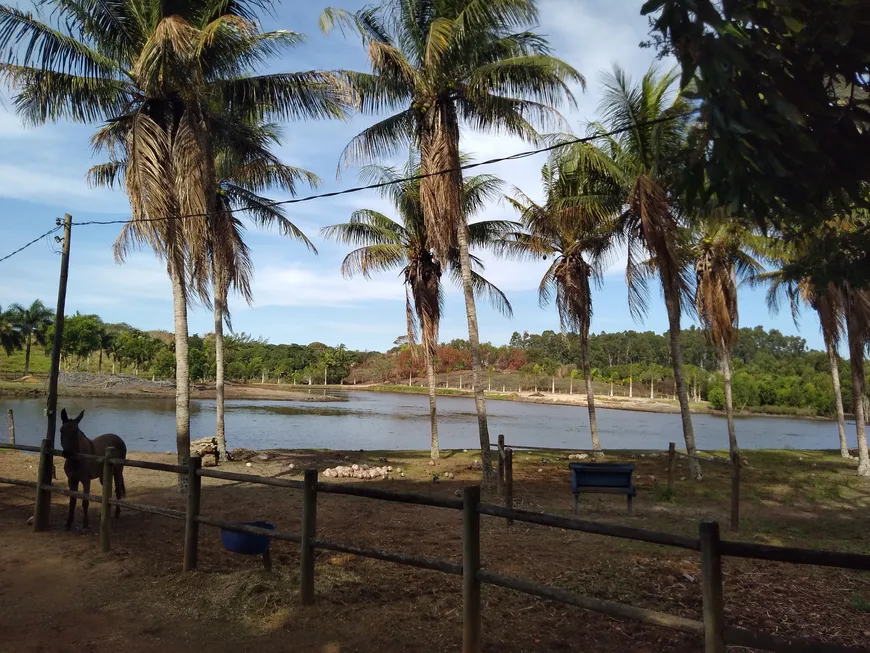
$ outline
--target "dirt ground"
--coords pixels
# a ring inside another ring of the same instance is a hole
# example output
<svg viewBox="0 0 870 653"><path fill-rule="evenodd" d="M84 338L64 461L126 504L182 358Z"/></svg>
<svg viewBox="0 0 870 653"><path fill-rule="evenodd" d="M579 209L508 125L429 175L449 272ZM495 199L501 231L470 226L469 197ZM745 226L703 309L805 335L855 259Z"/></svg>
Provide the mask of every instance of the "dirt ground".
<svg viewBox="0 0 870 653"><path fill-rule="evenodd" d="M77 508L75 530L63 531L67 500L55 494L49 533L33 534L25 522L32 513L33 493L28 489L0 485L0 651L31 652L76 650L142 653L176 651L310 651L316 653L455 651L461 646L461 585L460 578L341 554L317 552L316 606L298 606L298 545L273 542L274 572L263 571L259 560L223 551L217 529L202 526L199 571L181 574L183 522L127 510L113 526L111 553L98 554L98 506L91 506L91 531L81 531L81 508ZM696 533L700 518L718 518L727 538L870 553L870 485L855 479L851 466L825 453L782 452L781 456L748 451L741 534L727 533L727 469L707 465L705 483L679 481L674 498L663 492L664 459L629 453L609 457L633 461L639 490L632 519L624 515L624 499L604 496L583 499L582 511L586 517L681 533ZM502 520L483 517L482 555L485 568L593 596L699 619L702 611L697 553L605 537L518 524L509 530ZM870 579L868 575L828 569L729 559L725 563L727 624L855 646L870 645ZM484 645L486 651L682 652L703 650L701 639L661 628L645 626L483 585ZM318 501L318 537L461 562L461 515L455 511L323 494ZM406 478L366 482L382 488L448 495L478 479L478 473L467 468L473 454L449 453L433 468L421 454L273 452L268 460L237 461L221 468L271 476L299 475L304 468L377 461L382 454L406 472ZM232 520L267 519L284 531L300 532L301 492L204 479L202 514ZM567 465L559 455L516 454L516 507L569 514L571 503ZM129 500L181 509L185 505L170 474L129 468L125 472ZM35 479L36 456L0 452L0 476ZM172 456L136 453L130 458L171 461ZM432 473L455 472L455 480L433 482ZM500 503L492 494L483 500Z"/></svg>

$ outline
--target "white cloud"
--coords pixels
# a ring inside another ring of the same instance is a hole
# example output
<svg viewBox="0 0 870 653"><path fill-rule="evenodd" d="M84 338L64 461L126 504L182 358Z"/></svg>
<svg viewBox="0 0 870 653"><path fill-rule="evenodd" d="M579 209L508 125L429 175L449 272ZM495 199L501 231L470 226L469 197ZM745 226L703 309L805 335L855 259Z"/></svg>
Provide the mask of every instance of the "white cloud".
<svg viewBox="0 0 870 653"><path fill-rule="evenodd" d="M403 285L400 279L390 272L370 280L362 278L345 279L337 272L324 271L324 266L314 267L299 265L288 265L284 266L269 266L258 269L253 288L257 306L335 307L362 304L373 301L392 301L404 299Z"/></svg>

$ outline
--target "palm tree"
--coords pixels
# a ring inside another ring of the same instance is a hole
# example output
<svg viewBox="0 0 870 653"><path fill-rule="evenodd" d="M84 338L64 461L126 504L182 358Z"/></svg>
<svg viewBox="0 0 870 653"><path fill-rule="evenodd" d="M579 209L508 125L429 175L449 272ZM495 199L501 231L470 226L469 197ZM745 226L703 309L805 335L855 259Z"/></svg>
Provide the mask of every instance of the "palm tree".
<svg viewBox="0 0 870 653"><path fill-rule="evenodd" d="M343 117L343 99L331 75L317 72L256 75L256 68L284 49L300 43L300 35L287 31L261 32L256 11L271 8L269 0L235 0L229 3L195 0L179 5L150 0L125 0L87 5L50 0L55 7L50 20L0 4L0 51L5 55L0 74L15 90L14 105L25 121L37 124L64 119L87 123L104 122L91 141L97 150L107 149L114 162L125 157L129 164L125 180L133 216L116 243L115 254L121 261L133 246L148 245L166 265L173 289L176 367L176 436L179 463L189 458L190 425L187 330L188 278L192 263L205 259L209 222L202 216L217 213L213 144L219 134L231 139L236 121L225 120L225 111L259 120L271 115L278 118ZM178 475L181 488L185 487L185 475ZM116 143L123 141L120 154Z"/></svg>
<svg viewBox="0 0 870 653"><path fill-rule="evenodd" d="M555 158L541 169L545 200L542 206L517 189L517 199L506 198L521 214L526 233L511 234L502 245L506 253L533 258L553 256L553 261L539 284L539 300L542 307L548 305L554 297L562 328L579 334L582 366L585 383L593 451L600 451L589 351L589 332L592 314L592 295L590 279L600 285L614 241L614 222L611 217L617 207L584 200L591 196L613 195L612 184L607 177L591 174L572 174Z"/></svg>
<svg viewBox="0 0 870 653"><path fill-rule="evenodd" d="M578 168L608 174L618 186L621 207L617 221L617 230L626 243L628 252L626 271L630 309L636 320L646 314L648 294L646 282L653 273L660 281L667 311L672 364L691 475L698 480L702 478L700 466L695 456L696 449L680 344L680 319L684 308L691 306L692 290L687 266L690 258L686 231L683 227L675 191L675 173L686 138L689 107L685 100L672 90L679 75L677 71L661 76L653 66L637 85L620 67L616 66L605 78L603 95L600 106L604 122L591 125L591 135L603 135L610 131L626 130L615 136L603 136L603 146L578 145L572 149ZM609 195L604 201L613 202Z"/></svg>
<svg viewBox="0 0 870 653"><path fill-rule="evenodd" d="M841 292L849 346L853 404L853 409L856 425L858 453L858 475L870 477L870 462L866 434L866 423L867 419L865 403L866 382L864 366L864 360L870 337L870 290L854 288L850 283L844 281L838 284Z"/></svg>
<svg viewBox="0 0 870 653"><path fill-rule="evenodd" d="M814 281L812 276L797 270L794 266L798 258L796 246L783 243L777 247L771 261L775 265L776 269L755 275L751 281L755 284L767 282L771 284L767 296L767 304L772 313L778 312L780 295L784 293L788 300L794 321L798 320L801 304L805 304L813 309L819 318L820 326L828 357L837 417L840 452L843 458L850 458L845 425L845 419L840 380L840 357L838 351L840 342L845 330L844 306L842 293L833 282Z"/></svg>
<svg viewBox="0 0 870 653"><path fill-rule="evenodd" d="M764 268L751 254L753 236L721 210L713 210L702 225L694 250L696 282L695 287L695 303L700 322L706 330L709 340L717 352L723 373L726 414L729 440L729 450L732 455L739 452L733 416L731 350L737 339L739 321L737 288L739 283L760 273Z"/></svg>
<svg viewBox="0 0 870 653"><path fill-rule="evenodd" d="M277 187L294 196L298 182L303 181L315 186L320 182L312 172L283 164L270 150L270 145L281 145L281 130L274 124L250 124L245 121L236 121L230 140L217 135L214 167L217 177L215 202L218 212L207 217L206 247L202 252L205 260L191 261L190 270L197 294L207 305L210 301L214 312L216 383L216 436L219 460L228 461L224 414L224 323L232 332L232 323L227 301L230 290L235 290L249 305L254 301L251 289L253 266L247 246L244 241L244 226L235 214L243 213L259 228L270 228L276 225L281 235L300 240L316 254L316 248L286 216L281 206L259 194L271 187ZM114 186L127 172L128 160L117 160L91 168L90 177L95 185Z"/></svg>
<svg viewBox="0 0 870 653"><path fill-rule="evenodd" d="M24 376L28 376L30 362L31 346L34 341L38 344L44 346L47 340L47 331L54 321L54 311L44 305L42 301L37 298L28 308L18 304L14 304L8 307L10 318L15 327L23 336L25 352Z"/></svg>
<svg viewBox="0 0 870 653"><path fill-rule="evenodd" d="M559 116L552 107L573 98L567 83L583 83L583 78L571 67L550 55L547 41L527 29L538 21L535 0L456 0L434 3L429 0L384 0L378 7L366 7L353 14L328 8L320 20L325 31L337 24L356 30L366 48L373 73L345 72L345 78L364 114L394 113L354 137L343 153L345 162L351 164L390 156L409 144L420 150L422 173L429 175L421 183L421 203L429 240L440 260L447 260L450 248L457 247L467 316L472 364L472 377L478 421L484 484L492 484L493 478L472 270L467 223L463 209L460 161L460 125L537 140L538 136L530 121L559 124Z"/></svg>
<svg viewBox="0 0 870 653"><path fill-rule="evenodd" d="M355 211L348 222L327 227L322 230L324 236L358 247L346 256L342 265L342 274L348 278L359 272L368 279L375 272L400 268L406 290L407 341L412 345L419 327L427 373L429 391L431 438L430 458L437 459L440 455L437 422L435 364L439 325L443 301L442 273L445 266L456 282L462 281L458 252L456 245L449 249L446 264L434 253L424 221L420 181L399 181L419 172L419 164L413 156L404 170L374 165L364 166L361 175L365 183L390 183L381 189L382 194L392 201L402 219L399 223L374 210L364 209ZM463 187L463 211L471 216L499 191L501 181L488 174L465 179ZM469 239L472 245L488 246L517 224L504 221L482 221L469 224ZM475 293L486 295L502 313L512 315L511 307L503 293L473 270L472 277ZM482 268L480 261L472 256L475 266Z"/></svg>
<svg viewBox="0 0 870 653"><path fill-rule="evenodd" d="M0 345L9 357L13 352L22 348L24 339L22 331L16 325L14 319L14 315L10 310L4 311L0 306Z"/></svg>

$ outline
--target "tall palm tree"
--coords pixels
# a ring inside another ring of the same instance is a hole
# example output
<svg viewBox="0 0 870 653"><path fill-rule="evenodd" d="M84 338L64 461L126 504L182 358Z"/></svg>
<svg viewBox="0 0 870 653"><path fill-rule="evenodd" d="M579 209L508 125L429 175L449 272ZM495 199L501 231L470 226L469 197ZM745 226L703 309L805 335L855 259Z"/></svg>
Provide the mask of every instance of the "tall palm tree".
<svg viewBox="0 0 870 653"><path fill-rule="evenodd" d="M579 335L583 375L585 381L591 436L594 452L600 450L589 350L589 332L593 308L590 279L600 285L614 241L614 213L619 205L585 201L590 197L614 196L612 181L603 175L571 173L557 156L541 169L545 201L541 206L520 191L516 191L517 199L506 198L521 214L525 233L510 234L502 246L506 253L529 257L554 257L539 286L539 299L542 306L548 305L554 297L562 328L576 331Z"/></svg>
<svg viewBox="0 0 870 653"><path fill-rule="evenodd" d="M781 293L787 297L793 318L797 324L801 303L811 307L817 314L828 357L836 410L840 451L842 458L850 458L845 425L845 416L841 390L839 345L845 330L845 310L842 293L833 282L815 281L812 276L793 267L798 259L797 249L793 243L782 243L774 250L775 254L770 259L776 269L760 273L752 278L753 284L770 283L766 302L772 314L778 312Z"/></svg>
<svg viewBox="0 0 870 653"><path fill-rule="evenodd" d="M25 352L25 359L24 376L29 374L31 347L34 341L38 344L45 346L47 339L47 332L54 320L54 311L44 305L38 298L28 308L16 303L8 307L12 322L17 330L23 335Z"/></svg>
<svg viewBox="0 0 870 653"><path fill-rule="evenodd" d="M320 21L326 31L337 24L356 30L366 48L372 73L346 72L344 78L357 96L359 108L366 114L392 114L361 133L345 148L345 163L365 162L395 154L410 143L421 152L421 171L428 176L421 183L421 201L428 237L437 255L445 261L451 248L457 246L468 325L472 364L472 378L478 422L484 483L491 484L493 479L468 231L462 200L462 174L460 168L460 123L473 128L536 140L538 136L531 122L559 124L559 116L552 107L566 100L574 101L568 83L583 83L583 78L571 67L550 55L547 41L529 30L538 20L535 0L385 0L377 7L366 7L353 14L332 8L325 11Z"/></svg>
<svg viewBox="0 0 870 653"><path fill-rule="evenodd" d="M289 31L261 32L257 11L271 8L270 0L192 0L178 5L151 0L122 0L84 5L73 0L48 0L54 8L50 20L0 4L0 75L15 88L14 106L27 122L38 124L64 119L88 123L105 122L92 139L95 150L107 149L113 160L127 158L126 186L133 216L116 243L116 255L121 261L133 245L148 245L166 265L173 289L176 371L176 432L178 459L183 464L189 456L190 427L187 326L188 282L191 261L203 261L209 224L203 215L217 213L213 139L222 133L231 138L234 122L222 120L225 111L257 118L343 117L343 100L331 75L317 72L254 75L258 67L302 38ZM183 490L186 476L179 475L179 483ZM117 142L125 143L118 154Z"/></svg>
<svg viewBox="0 0 870 653"><path fill-rule="evenodd" d="M228 460L224 414L224 323L232 332L232 322L227 300L230 290L236 291L249 305L254 301L251 289L253 266L248 248L244 240L244 226L237 214L245 215L259 228L277 227L281 235L300 240L316 254L316 249L303 233L286 217L283 208L260 194L268 188L278 188L293 195L300 180L316 186L319 180L312 172L284 164L270 151L271 145L281 145L281 130L272 123L254 124L227 114L223 120L236 120L232 130L232 138L224 138L218 132L215 144L216 152L214 167L216 175L216 213L207 216L206 246L201 252L205 260L194 260L189 264L191 280L198 296L207 304L211 303L214 312L216 383L216 437L220 460ZM126 174L128 163L125 159L97 166L90 170L90 180L97 185L114 186Z"/></svg>
<svg viewBox="0 0 870 653"><path fill-rule="evenodd" d="M862 476L870 476L870 457L868 450L866 431L867 416L865 407L866 377L864 367L864 361L870 338L870 290L854 288L849 282L838 283L841 293L849 346L853 404L856 426L858 455L858 466L857 473Z"/></svg>
<svg viewBox="0 0 870 653"><path fill-rule="evenodd" d="M606 75L601 103L602 122L591 125L591 135L599 135L618 130L626 130L615 136L603 136L601 146L580 145L572 149L580 168L607 172L618 184L621 207L616 226L626 243L628 252L626 271L630 311L638 319L647 311L647 281L653 273L661 283L668 317L671 358L681 417L691 476L700 481L702 477L698 461L680 345L680 321L683 310L692 306L692 281L687 270L690 257L687 234L682 222L676 189L675 174L686 139L689 105L673 88L679 76L677 72L661 75L652 67L636 85L620 67L615 66L613 72Z"/></svg>
<svg viewBox="0 0 870 653"><path fill-rule="evenodd" d="M357 210L352 214L349 222L325 227L322 231L323 235L347 244L360 246L345 257L341 272L348 278L359 272L366 278L377 272L400 268L406 290L407 340L413 345L419 328L426 367L429 392L431 439L430 457L435 460L440 456L437 421L435 364L439 325L443 303L442 273L445 267L455 281L461 283L462 279L457 246L450 246L445 264L434 252L424 220L420 180L400 181L419 172L419 163L413 156L404 170L374 165L365 166L360 174L366 183L390 183L381 188L381 194L392 201L401 219L399 223L372 209ZM495 197L502 182L491 175L480 175L465 179L463 186L463 211L469 216L480 210L487 200ZM472 245L490 246L509 230L517 227L516 223L505 221L481 221L469 224L469 240ZM485 294L503 314L512 315L512 309L504 294L475 271L471 271L475 294ZM480 261L472 256L472 260L477 267L482 268Z"/></svg>
<svg viewBox="0 0 870 653"><path fill-rule="evenodd" d="M22 348L24 339L22 331L16 325L14 319L14 314L8 310L4 311L0 306L0 344L7 355L11 355L13 352Z"/></svg>
<svg viewBox="0 0 870 653"><path fill-rule="evenodd" d="M737 288L739 283L759 274L764 268L753 256L753 241L755 236L743 228L721 209L714 209L706 218L694 246L695 272L695 305L702 326L706 329L709 340L717 352L723 373L726 414L730 451L732 455L739 451L733 415L731 350L737 339L739 321Z"/></svg>

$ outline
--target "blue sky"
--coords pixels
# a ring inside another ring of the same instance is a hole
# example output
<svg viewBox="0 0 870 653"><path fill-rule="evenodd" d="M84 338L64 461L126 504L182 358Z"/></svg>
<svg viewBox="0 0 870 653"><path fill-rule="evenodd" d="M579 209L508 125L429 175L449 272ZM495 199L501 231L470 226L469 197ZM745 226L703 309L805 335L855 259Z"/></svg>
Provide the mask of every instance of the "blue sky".
<svg viewBox="0 0 870 653"><path fill-rule="evenodd" d="M287 215L317 243L318 257L275 233L248 231L255 264L254 307L232 300L234 329L263 337L274 343L319 341L362 349L385 349L404 330L404 296L400 279L390 272L371 280L342 278L338 269L347 248L319 238L320 227L345 220L355 208L376 208L390 215L390 206L374 192L366 192L291 206ZM93 162L88 143L93 126L62 124L24 129L6 100L0 107L0 257L53 226L55 218L69 211L76 221L119 219L130 215L124 193L89 188L84 175ZM639 0L540 0L540 32L548 37L556 53L580 71L588 81L587 92L576 89L578 108L562 110L574 133L583 134L585 122L595 117L602 72L617 62L638 78L653 63L654 53L637 46L647 36L647 20L639 15ZM112 244L120 228L116 225L76 227L73 234L67 312L99 313L106 321L123 321L144 329L172 329L171 291L165 272L149 250L137 253L121 266L113 262ZM547 263L502 262L484 254L486 276L508 294L516 314L511 321L483 304L479 306L481 340L506 343L513 331L559 329L555 309L540 310L535 290ZM281 155L286 162L309 169L322 177L322 192L356 185L356 169L347 169L336 179L339 156L347 141L376 119L357 115L346 122L312 122L287 124ZM336 32L326 37L318 29L317 18L327 3L316 0L306 3L284 3L264 27L292 29L309 35L306 43L275 64L275 70L366 68L365 55L359 43ZM46 239L0 265L0 306L39 298L54 306L60 258L55 244ZM667 330L666 314L658 294L653 293L648 318L641 324L634 322L628 312L621 260L616 260L594 298L593 332L632 329ZM787 311L772 318L765 307L763 291L741 290L741 325L775 327L788 334L799 333ZM485 169L533 196L540 196L539 170L545 155L493 165ZM462 150L481 160L530 149L529 144L504 136L484 135L467 130L462 133ZM467 336L462 296L450 287L441 330L442 340ZM190 315L190 332L208 333L214 324L208 310L194 308ZM823 346L814 317L806 313L800 333L812 348ZM492 203L481 217L514 218L504 203ZM338 6L352 10L365 3L350 1Z"/></svg>

